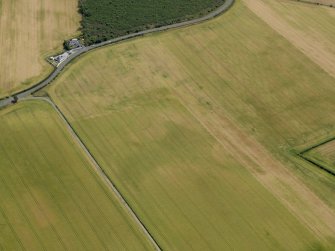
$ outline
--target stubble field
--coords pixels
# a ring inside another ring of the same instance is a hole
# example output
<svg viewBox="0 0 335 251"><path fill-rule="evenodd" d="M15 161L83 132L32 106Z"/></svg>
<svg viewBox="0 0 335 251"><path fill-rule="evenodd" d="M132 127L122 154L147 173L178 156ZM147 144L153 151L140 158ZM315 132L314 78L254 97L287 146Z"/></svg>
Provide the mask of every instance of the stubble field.
<svg viewBox="0 0 335 251"><path fill-rule="evenodd" d="M36 0L0 0L0 60L1 64L0 71L0 98L13 92L27 87L31 84L37 82L45 77L51 72L52 68L45 60L46 57L62 49L63 40L77 34L81 18L78 12L78 0L58 0L54 1Z"/></svg>
<svg viewBox="0 0 335 251"><path fill-rule="evenodd" d="M1 133L0 148L0 250L7 250L150 250L149 244L138 228L110 191L94 171L87 159L74 142L56 113L49 104L39 101L26 101L14 107L0 112L1 118L0 129Z"/></svg>
<svg viewBox="0 0 335 251"><path fill-rule="evenodd" d="M329 116L335 108L334 96L335 92L332 68L327 64L328 54L322 59L323 47L315 47L321 56L316 58L315 51L308 53L309 41L291 35L299 29L281 18L269 19L263 10L279 11L269 0L245 0L239 2L225 15L207 23L162 34L156 34L108 48L100 49L76 60L51 88L50 93L94 155L132 204L151 232L163 246L172 249L227 249L288 250L331 249L334 244L335 231L334 186L327 174L314 172L313 168L293 155L294 150L316 139L328 136L334 132L335 117ZM311 22L303 15L296 18L297 22ZM327 21L327 30L333 30L334 24Z"/></svg>

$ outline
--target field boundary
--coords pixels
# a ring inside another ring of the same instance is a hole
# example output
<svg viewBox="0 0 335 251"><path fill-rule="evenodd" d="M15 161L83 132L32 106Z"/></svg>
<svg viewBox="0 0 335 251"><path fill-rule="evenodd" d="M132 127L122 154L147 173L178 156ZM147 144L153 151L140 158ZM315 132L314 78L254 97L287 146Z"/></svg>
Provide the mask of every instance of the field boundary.
<svg viewBox="0 0 335 251"><path fill-rule="evenodd" d="M96 44L82 48L77 52L66 59L59 67L55 68L53 72L47 77L41 81L33 85L26 89L17 92L12 94L6 97L0 98L0 108L10 105L17 102L18 100L23 99L31 95L52 83L52 82L69 63L83 54L95 49L109 45L115 44L120 42L125 41L138 37L153 33L165 31L173 29L181 28L193 25L207 21L216 17L226 12L232 7L236 0L226 0L223 4L205 16L182 22L168 25L146 30L141 31L133 33Z"/></svg>
<svg viewBox="0 0 335 251"><path fill-rule="evenodd" d="M335 177L335 172L327 167L319 163L306 155L306 154L312 150L317 148L330 142L335 141L335 136L334 136L330 138L329 138L311 146L301 151L297 154L299 157L313 165L318 168Z"/></svg>
<svg viewBox="0 0 335 251"><path fill-rule="evenodd" d="M157 251L161 251L163 250L156 240L154 238L142 221L132 208L130 204L127 200L121 193L117 187L112 180L104 170L79 136L78 134L65 116L56 104L52 100L50 97L29 97L21 100L39 100L48 103L57 113L61 119L65 124L68 131L79 146L84 152L93 166L94 170L114 194L121 204L138 226L142 231L142 232L155 249Z"/></svg>
<svg viewBox="0 0 335 251"><path fill-rule="evenodd" d="M314 5L318 5L327 7L331 8L335 8L335 4L328 4L322 3L318 1L312 2L304 0L289 0L293 2L298 2L306 4Z"/></svg>

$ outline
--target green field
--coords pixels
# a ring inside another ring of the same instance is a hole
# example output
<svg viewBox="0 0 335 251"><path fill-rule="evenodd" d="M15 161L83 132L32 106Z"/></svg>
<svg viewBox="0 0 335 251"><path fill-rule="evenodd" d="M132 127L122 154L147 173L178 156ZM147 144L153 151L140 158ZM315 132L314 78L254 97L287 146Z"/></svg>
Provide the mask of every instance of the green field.
<svg viewBox="0 0 335 251"><path fill-rule="evenodd" d="M86 158L76 145L53 109L46 103L39 101L26 101L16 106L0 112L1 117L0 130L1 134L0 151L0 250L128 250L151 250L148 242L107 187L95 173Z"/></svg>
<svg viewBox="0 0 335 251"><path fill-rule="evenodd" d="M282 51L286 56L286 60L290 61L287 65L281 64L272 70L277 79L271 79L269 71L268 76L272 84L266 96L259 89L256 94L266 99L267 103L263 103L263 107L258 106L257 111L267 111L260 117L265 123L250 118L249 131L258 135L269 148L289 166L293 160L294 164L293 169L297 169L297 174L324 200L335 209L335 200L333 195L335 191L334 179L320 170L316 170L315 166L295 158L296 154L328 138L335 137L335 120L332 114L335 106L334 101L335 55L334 44L335 38L333 30L335 30L335 9L290 1L254 0L244 0L252 11L256 14L269 26L303 54L303 57L289 56L294 54L282 47ZM267 124L268 132L252 129L257 124L261 129ZM276 88L278 78L282 83L282 88ZM277 60L276 52L268 56L273 56L272 60ZM305 67L311 65L311 61L315 63L314 67ZM272 45L272 50L279 50ZM276 109L277 105L281 109ZM267 63L270 64L270 58ZM262 67L267 69L270 67Z"/></svg>
<svg viewBox="0 0 335 251"><path fill-rule="evenodd" d="M95 51L76 60L51 88L50 93L89 148L128 199L163 248L170 249L187 250L192 248L200 250L234 248L238 250L313 250L317 249L332 250L335 234L334 185L328 183L328 177L321 173L315 175L311 166L292 155L293 150L319 137L324 137L334 132L335 117L329 116L335 108L334 96L335 92L334 79L295 46L264 22L241 1L237 1L234 7L225 15L204 24L146 37Z"/></svg>
<svg viewBox="0 0 335 251"><path fill-rule="evenodd" d="M268 13L271 17L267 18L268 24L278 29L280 33L301 50L309 57L318 64L331 75L335 78L335 49L334 45L335 37L335 32L333 32L335 28L335 8L323 7L316 5L303 4L295 1L284 1L262 0L268 8L260 10L264 13ZM280 20L281 28L275 23ZM258 0L252 1L257 2Z"/></svg>
<svg viewBox="0 0 335 251"><path fill-rule="evenodd" d="M88 44L104 41L113 38L130 33L178 22L202 16L219 6L226 0L143 0L139 1L127 0L116 0L112 1L108 0L80 0L80 11L83 15L82 26L82 30L85 41Z"/></svg>
<svg viewBox="0 0 335 251"><path fill-rule="evenodd" d="M328 142L310 150L303 154L303 155L309 159L314 161L322 166L328 170L329 170L334 173L335 173L335 140L331 140L333 141Z"/></svg>

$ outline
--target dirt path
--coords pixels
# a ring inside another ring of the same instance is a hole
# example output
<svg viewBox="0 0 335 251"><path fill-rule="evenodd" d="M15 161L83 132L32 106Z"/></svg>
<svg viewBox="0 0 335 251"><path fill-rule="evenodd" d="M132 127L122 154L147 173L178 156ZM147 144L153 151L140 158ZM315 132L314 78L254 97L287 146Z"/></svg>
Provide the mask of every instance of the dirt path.
<svg viewBox="0 0 335 251"><path fill-rule="evenodd" d="M309 58L317 64L328 73L335 78L335 56L329 52L325 46L318 40L307 35L299 30L294 28L267 5L264 0L242 0L248 7L252 11L265 22L276 31L284 37Z"/></svg>

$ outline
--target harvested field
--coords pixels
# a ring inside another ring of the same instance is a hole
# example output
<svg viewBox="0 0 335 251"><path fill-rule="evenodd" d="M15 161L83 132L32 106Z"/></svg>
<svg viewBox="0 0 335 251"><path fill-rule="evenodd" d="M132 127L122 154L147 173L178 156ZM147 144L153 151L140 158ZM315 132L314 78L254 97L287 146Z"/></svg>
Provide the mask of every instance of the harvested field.
<svg viewBox="0 0 335 251"><path fill-rule="evenodd" d="M42 79L50 73L53 68L45 61L45 57L62 49L63 40L77 34L80 23L80 16L77 10L78 6L78 0L58 0L54 1L36 0L5 0L0 2L0 76L0 97L26 87L35 82Z"/></svg>
<svg viewBox="0 0 335 251"><path fill-rule="evenodd" d="M291 41L280 35L277 30L262 21L248 1L237 1L236 5L225 15L204 24L150 36L95 51L76 60L51 88L50 93L94 155L126 196L163 248L184 250L192 248L200 250L215 249L295 250L319 248L330 249L334 245L335 229L335 211L331 205L335 198L321 199L319 191L329 195L334 191L332 187L320 186L315 180L310 180L306 169L295 172L302 164L294 162L290 150L315 138L334 132L335 118L329 115L335 108L334 96L335 92L334 78L312 60Z"/></svg>
<svg viewBox="0 0 335 251"><path fill-rule="evenodd" d="M56 113L49 104L39 101L26 101L16 106L0 112L1 118L0 129L1 133L0 150L0 201L0 250L7 250L138 250L150 250L149 244L138 228L110 191L95 173L84 155L74 142Z"/></svg>

